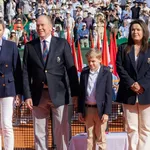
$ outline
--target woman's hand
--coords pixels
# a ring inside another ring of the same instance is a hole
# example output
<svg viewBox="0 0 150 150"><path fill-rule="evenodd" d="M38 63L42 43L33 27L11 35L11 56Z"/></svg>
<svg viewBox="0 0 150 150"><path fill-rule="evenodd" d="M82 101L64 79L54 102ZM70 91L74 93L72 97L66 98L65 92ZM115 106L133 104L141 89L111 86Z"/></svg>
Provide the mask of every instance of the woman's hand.
<svg viewBox="0 0 150 150"><path fill-rule="evenodd" d="M144 91L143 87L137 82L133 83L131 86L131 90L132 90L138 94L142 94Z"/></svg>

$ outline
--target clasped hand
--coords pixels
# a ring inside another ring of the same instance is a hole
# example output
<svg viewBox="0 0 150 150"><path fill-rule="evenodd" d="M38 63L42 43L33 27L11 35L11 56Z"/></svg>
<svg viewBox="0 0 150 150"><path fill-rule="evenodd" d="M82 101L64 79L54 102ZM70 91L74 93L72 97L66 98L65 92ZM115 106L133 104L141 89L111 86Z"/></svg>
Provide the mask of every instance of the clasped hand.
<svg viewBox="0 0 150 150"><path fill-rule="evenodd" d="M137 82L133 83L131 86L131 90L137 93L138 94L142 94L144 91L143 87Z"/></svg>

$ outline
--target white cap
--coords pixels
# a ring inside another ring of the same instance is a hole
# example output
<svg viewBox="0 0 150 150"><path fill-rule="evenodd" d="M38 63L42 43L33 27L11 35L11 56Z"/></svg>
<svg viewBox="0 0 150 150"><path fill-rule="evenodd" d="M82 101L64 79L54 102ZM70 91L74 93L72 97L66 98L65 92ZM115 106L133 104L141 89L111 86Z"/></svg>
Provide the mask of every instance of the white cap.
<svg viewBox="0 0 150 150"><path fill-rule="evenodd" d="M23 20L21 18L17 18L17 20Z"/></svg>
<svg viewBox="0 0 150 150"><path fill-rule="evenodd" d="M68 14L72 13L68 10L66 10L66 13Z"/></svg>
<svg viewBox="0 0 150 150"><path fill-rule="evenodd" d="M12 30L11 33L16 33L16 31L14 30Z"/></svg>
<svg viewBox="0 0 150 150"><path fill-rule="evenodd" d="M36 19L36 16L34 15L33 14L32 19Z"/></svg>
<svg viewBox="0 0 150 150"><path fill-rule="evenodd" d="M80 4L75 7L77 8L81 8L82 10L82 4L81 6Z"/></svg>
<svg viewBox="0 0 150 150"><path fill-rule="evenodd" d="M86 26L86 22L85 24L83 21L82 26Z"/></svg>

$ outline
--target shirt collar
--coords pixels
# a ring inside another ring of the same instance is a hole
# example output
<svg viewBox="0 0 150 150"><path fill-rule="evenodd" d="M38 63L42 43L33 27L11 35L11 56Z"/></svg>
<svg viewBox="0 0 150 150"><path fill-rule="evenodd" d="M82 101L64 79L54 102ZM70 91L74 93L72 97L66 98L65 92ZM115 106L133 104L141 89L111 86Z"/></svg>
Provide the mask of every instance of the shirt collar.
<svg viewBox="0 0 150 150"><path fill-rule="evenodd" d="M50 43L52 36L51 35L49 36L45 39L43 39L47 42ZM43 40L41 39L40 39L41 43Z"/></svg>
<svg viewBox="0 0 150 150"><path fill-rule="evenodd" d="M99 68L95 71L90 70L90 74L98 74L101 66L99 66Z"/></svg>

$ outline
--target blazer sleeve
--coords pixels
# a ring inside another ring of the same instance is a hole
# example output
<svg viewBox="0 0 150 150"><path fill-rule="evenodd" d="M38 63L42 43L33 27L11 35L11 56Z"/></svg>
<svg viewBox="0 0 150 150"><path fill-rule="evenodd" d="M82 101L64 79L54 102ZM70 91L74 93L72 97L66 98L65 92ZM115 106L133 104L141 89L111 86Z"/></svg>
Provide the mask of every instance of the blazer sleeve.
<svg viewBox="0 0 150 150"><path fill-rule="evenodd" d="M84 77L83 72L81 72L80 79L80 87L78 101L78 112L80 113L84 113L84 109L85 97L85 92L84 81Z"/></svg>
<svg viewBox="0 0 150 150"><path fill-rule="evenodd" d="M69 80L69 83L71 91L71 95L72 97L74 96L78 96L79 94L79 84L78 79L77 70L74 64L72 55L70 46L68 42L67 41L66 39L65 42L64 53L65 65L67 72Z"/></svg>
<svg viewBox="0 0 150 150"><path fill-rule="evenodd" d="M31 74L30 76L31 72L30 70L31 66L30 68L29 53L29 46L27 43L25 46L23 60L23 88L24 98L25 100L29 98L31 98L31 91L30 87L31 83Z"/></svg>
<svg viewBox="0 0 150 150"><path fill-rule="evenodd" d="M139 81L138 79L138 82L144 89L145 90L149 88L150 86L150 67L148 70L143 77L143 79L142 77Z"/></svg>
<svg viewBox="0 0 150 150"><path fill-rule="evenodd" d="M23 94L22 83L22 75L21 62L19 52L17 47L15 43L13 45L13 71L15 82L15 86L16 94L21 94L22 95Z"/></svg>
<svg viewBox="0 0 150 150"><path fill-rule="evenodd" d="M104 114L109 114L107 115L111 114L112 108L112 74L109 70L108 73L106 87L106 91L105 96L106 94L105 98L104 109Z"/></svg>
<svg viewBox="0 0 150 150"><path fill-rule="evenodd" d="M126 85L127 88L130 88L131 86L135 81L130 77L128 73L125 69L123 65L124 60L125 56L125 51L124 53L125 50L123 46L120 46L118 49L118 51L116 59L116 63L117 71L121 81L122 82Z"/></svg>

